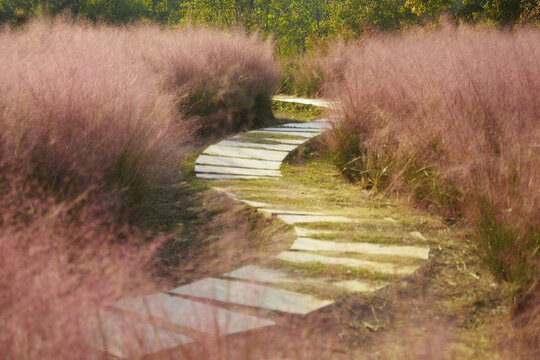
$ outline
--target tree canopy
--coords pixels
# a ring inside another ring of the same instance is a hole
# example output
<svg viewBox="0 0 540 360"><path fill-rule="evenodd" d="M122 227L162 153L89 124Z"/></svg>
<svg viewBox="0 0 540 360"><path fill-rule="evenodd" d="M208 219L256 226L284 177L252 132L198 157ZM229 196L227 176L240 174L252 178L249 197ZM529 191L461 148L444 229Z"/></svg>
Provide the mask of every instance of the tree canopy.
<svg viewBox="0 0 540 360"><path fill-rule="evenodd" d="M258 31L264 36L272 36L277 40L278 53L284 56L302 52L318 40L336 37L359 37L367 30L389 31L437 20L443 12L458 20L470 22L487 21L504 26L511 26L520 22L538 22L540 18L540 8L538 0L113 0L0 0L0 23L20 24L37 14L45 13L55 15L68 11L75 17L82 17L95 21L103 21L120 24L138 21L154 21L169 27L186 22L215 25L221 27L239 26L244 28L249 32Z"/></svg>

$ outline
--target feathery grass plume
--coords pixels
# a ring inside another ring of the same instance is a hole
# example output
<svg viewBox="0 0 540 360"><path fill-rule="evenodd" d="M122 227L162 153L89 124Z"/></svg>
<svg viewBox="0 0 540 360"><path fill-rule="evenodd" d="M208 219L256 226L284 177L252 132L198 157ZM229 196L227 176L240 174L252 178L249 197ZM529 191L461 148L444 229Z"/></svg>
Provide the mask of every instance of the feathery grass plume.
<svg viewBox="0 0 540 360"><path fill-rule="evenodd" d="M0 55L0 117L2 157L11 163L13 167L31 176L42 179L43 183L60 190L84 191L89 185L99 183L109 190L116 188L127 188L135 200L143 196L148 187L169 179L176 161L181 132L177 125L177 115L172 97L161 90L160 81L148 71L138 59L138 51L132 42L127 41L128 33L119 28L105 27L100 28L57 21L37 20L21 30L3 31L0 35L3 50Z"/></svg>
<svg viewBox="0 0 540 360"><path fill-rule="evenodd" d="M346 77L332 85L334 97L340 102L339 117L326 139L335 153L337 163L349 176L362 179L372 186L410 191L420 204L443 213L449 219L465 216L477 230L479 250L484 261L500 279L516 282L525 288L533 283L538 270L540 238L540 161L539 154L540 134L540 31L524 28L512 33L463 26L458 28L446 27L435 31L423 30L410 31L398 36L377 37L347 49Z"/></svg>
<svg viewBox="0 0 540 360"><path fill-rule="evenodd" d="M83 359L88 357L88 330L81 319L88 314L92 315L97 308L134 292L143 292L151 289L149 279L142 270L159 242L145 243L142 236L124 227L110 224L110 219L101 215L101 207L85 205L84 195L73 201L61 201L49 196L35 184L18 177L2 175L0 183L0 250L2 254L0 261L0 317L3 329L0 335L0 352L5 359Z"/></svg>
<svg viewBox="0 0 540 360"><path fill-rule="evenodd" d="M257 34L248 36L238 29L227 32L221 32L208 28L185 27L177 30L163 32L155 28L141 32L144 57L158 75L162 77L165 89L173 95L182 113L189 117L195 117L199 136L210 136L260 124L264 120L272 116L271 107L271 97L278 81L279 71L273 52L273 44L268 40L262 41Z"/></svg>

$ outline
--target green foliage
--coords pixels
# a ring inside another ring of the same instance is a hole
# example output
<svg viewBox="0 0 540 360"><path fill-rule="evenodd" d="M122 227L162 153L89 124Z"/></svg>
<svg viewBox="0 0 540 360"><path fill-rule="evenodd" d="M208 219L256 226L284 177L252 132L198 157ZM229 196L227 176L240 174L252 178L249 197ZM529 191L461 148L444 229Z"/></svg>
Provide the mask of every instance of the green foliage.
<svg viewBox="0 0 540 360"><path fill-rule="evenodd" d="M532 283L538 271L538 263L540 260L540 230L536 227L532 226L528 229L524 229L505 221L501 214L497 214L487 198L480 200L479 208L481 209L478 216L479 218L475 226L478 236L479 241L478 246L478 251L483 261L498 279L515 283L525 288Z"/></svg>
<svg viewBox="0 0 540 360"><path fill-rule="evenodd" d="M536 21L540 20L540 6L537 0L407 0L406 5L409 8L417 15L426 16L434 19L444 13L451 14L454 18L467 21L490 20L502 26L512 26L518 22Z"/></svg>

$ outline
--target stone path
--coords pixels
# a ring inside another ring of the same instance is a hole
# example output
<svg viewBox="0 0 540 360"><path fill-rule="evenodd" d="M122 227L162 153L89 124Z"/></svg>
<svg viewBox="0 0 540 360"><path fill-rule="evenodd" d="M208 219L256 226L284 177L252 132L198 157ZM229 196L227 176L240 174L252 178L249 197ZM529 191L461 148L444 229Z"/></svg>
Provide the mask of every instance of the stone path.
<svg viewBox="0 0 540 360"><path fill-rule="evenodd" d="M230 271L215 278L208 278L159 293L120 301L112 306L113 312L101 312L98 323L91 323L89 342L92 347L121 358L129 358L161 352L195 342L201 335L224 336L270 327L276 324L271 315L255 316L248 310L263 309L265 314L273 312L303 316L331 305L333 300L319 291L309 289L327 289L351 293L370 293L385 287L390 278L409 275L416 271L429 256L429 248L421 245L421 234L410 235L419 245L382 244L336 240L340 230L316 229L313 225L324 224L339 226L369 226L391 232L398 225L394 219L386 217L350 216L334 212L329 213L300 208L282 208L279 204L256 200L257 195L263 196L272 190L265 186L257 187L257 181L273 180L278 184L282 176L280 166L289 153L330 126L326 118L312 122L287 124L255 130L224 140L207 148L196 161L195 170L197 176L224 185L228 188L214 188L256 209L267 216L273 216L294 227L298 237L289 248L263 264L254 264ZM311 267L332 266L363 272L366 276L353 278L312 276L301 269L307 264ZM327 102L317 100L281 98L278 100L329 106ZM129 342L130 336L136 337L136 348ZM248 198L242 194L247 188L251 191Z"/></svg>

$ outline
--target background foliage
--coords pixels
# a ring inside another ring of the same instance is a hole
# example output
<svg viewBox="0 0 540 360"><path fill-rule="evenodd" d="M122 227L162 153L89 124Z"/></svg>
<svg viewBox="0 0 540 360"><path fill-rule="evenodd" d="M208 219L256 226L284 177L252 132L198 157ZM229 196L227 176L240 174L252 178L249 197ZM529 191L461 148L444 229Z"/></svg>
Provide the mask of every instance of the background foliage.
<svg viewBox="0 0 540 360"><path fill-rule="evenodd" d="M377 31L398 30L412 25L429 23L436 20L444 13L455 19L470 22L487 21L504 26L510 26L523 22L536 22L540 19L539 0L114 0L0 0L0 23L20 24L39 13L49 13L54 15L67 11L78 17L82 17L95 21L104 21L112 23L127 23L135 21L155 21L167 26L174 26L186 22L215 25L219 27L241 27L250 32L259 31L265 37L273 37L277 43L278 56L285 57L295 55L317 45L323 40L331 38L354 38Z"/></svg>

